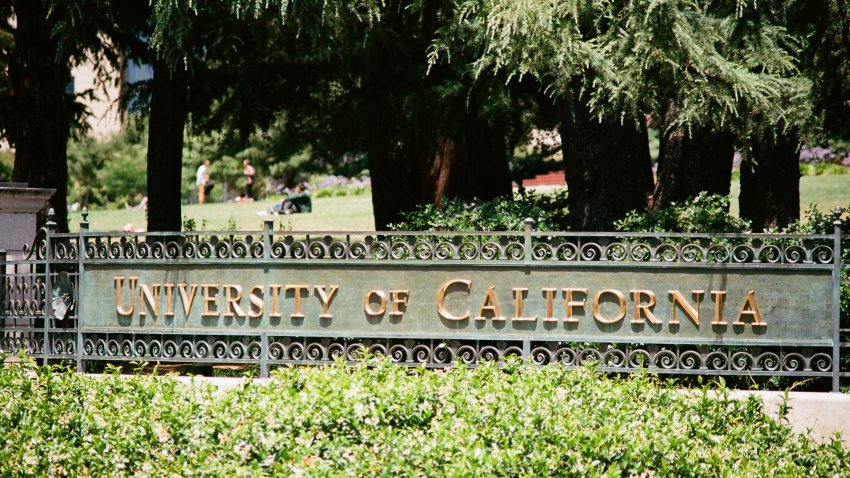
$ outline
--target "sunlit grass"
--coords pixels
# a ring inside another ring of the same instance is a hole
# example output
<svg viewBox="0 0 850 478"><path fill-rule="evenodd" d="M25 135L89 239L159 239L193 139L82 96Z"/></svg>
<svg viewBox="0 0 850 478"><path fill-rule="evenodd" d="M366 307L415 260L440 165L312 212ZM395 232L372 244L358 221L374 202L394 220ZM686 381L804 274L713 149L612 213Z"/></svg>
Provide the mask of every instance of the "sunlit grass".
<svg viewBox="0 0 850 478"><path fill-rule="evenodd" d="M365 194L354 196L339 196L318 198L313 201L313 212L308 214L266 216L274 219L274 230L313 231L370 231L375 230L371 195ZM262 230L264 217L257 215L257 211L269 208L277 199L268 199L263 201L244 203L216 203L201 205L183 205L181 211L183 219L193 219L198 230ZM800 181L801 203L801 214L811 204L816 204L820 211L830 211L836 206L850 207L850 175L830 175L826 176L803 176ZM91 230L106 231L122 230L128 223L139 229L144 229L146 225L145 211L122 209L90 211L89 220ZM739 182L735 179L732 183L732 194L731 207L734 214L738 213ZM71 230L76 232L81 217L79 211L71 214Z"/></svg>
<svg viewBox="0 0 850 478"><path fill-rule="evenodd" d="M194 219L197 230L262 230L264 219L269 218L274 219L274 230L323 231L337 230L354 231L369 231L375 229L371 198L369 194L354 196L340 196L317 198L313 200L313 212L306 214L260 216L255 213L268 208L277 201L270 199L256 202L196 204L182 206L181 214L184 219ZM138 229L145 229L147 221L143 210L116 209L91 211L88 218L91 230L104 231L124 230L125 225L131 224ZM71 213L71 231L79 230L80 212Z"/></svg>
<svg viewBox="0 0 850 478"><path fill-rule="evenodd" d="M818 210L825 212L833 210L837 206L845 207L850 206L850 174L838 175L804 176L800 178L800 210L801 214L812 204L816 205ZM740 184L738 180L733 180L731 187L732 198L731 203L732 214L738 214L738 198L740 191Z"/></svg>

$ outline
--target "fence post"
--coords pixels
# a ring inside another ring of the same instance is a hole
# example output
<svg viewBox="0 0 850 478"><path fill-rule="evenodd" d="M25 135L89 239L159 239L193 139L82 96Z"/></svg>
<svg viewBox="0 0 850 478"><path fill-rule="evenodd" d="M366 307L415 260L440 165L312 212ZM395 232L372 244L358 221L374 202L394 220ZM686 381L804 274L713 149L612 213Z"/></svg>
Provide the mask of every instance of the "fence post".
<svg viewBox="0 0 850 478"><path fill-rule="evenodd" d="M842 254L841 247L841 227L842 223L840 219L842 211L841 207L836 207L833 212L834 216L833 227L834 227L833 262L833 328L832 332L833 338L833 343L832 360L833 364L832 385L832 392L839 392L841 367L840 364L840 347L841 343L840 326L840 305L841 263Z"/></svg>
<svg viewBox="0 0 850 478"><path fill-rule="evenodd" d="M84 339L83 334L84 319L83 302L85 283L85 267L86 245L85 234L89 231L88 212L86 207L82 208L82 219L79 225L78 248L78 276L75 302L76 306L77 320L77 344L75 350L78 372L84 372L85 364L82 357L84 353L83 343Z"/></svg>
<svg viewBox="0 0 850 478"><path fill-rule="evenodd" d="M261 346L260 369L260 378L269 378L268 350L269 344L268 337L267 333L261 333Z"/></svg>
<svg viewBox="0 0 850 478"><path fill-rule="evenodd" d="M264 244L264 251L263 258L268 261L271 257L272 233L273 226L274 220L267 217L264 221L264 234L263 238Z"/></svg>
<svg viewBox="0 0 850 478"><path fill-rule="evenodd" d="M5 327L6 321L6 312L5 308L6 300L6 275L7 265L6 260L7 254L4 249L0 249L0 327Z"/></svg>
<svg viewBox="0 0 850 478"><path fill-rule="evenodd" d="M534 220L530 218L526 218L524 221L524 241L525 263L529 266L532 262L533 244L531 235L533 230Z"/></svg>
<svg viewBox="0 0 850 478"><path fill-rule="evenodd" d="M50 207L47 218L45 240L45 261L44 304L43 339L42 351L43 355L42 365L48 365L48 355L52 352L52 347L49 340L49 325L53 316L52 298L53 291L52 287L51 268L51 260L53 255L52 236L56 226L54 221L55 211Z"/></svg>
<svg viewBox="0 0 850 478"><path fill-rule="evenodd" d="M273 235L273 228L274 220L270 218L266 218L264 221L264 235L263 239L264 243L264 249L263 258L266 263L271 259L271 250ZM263 378L268 378L269 374L268 358L269 354L269 343L267 333L262 333L261 338L260 376Z"/></svg>

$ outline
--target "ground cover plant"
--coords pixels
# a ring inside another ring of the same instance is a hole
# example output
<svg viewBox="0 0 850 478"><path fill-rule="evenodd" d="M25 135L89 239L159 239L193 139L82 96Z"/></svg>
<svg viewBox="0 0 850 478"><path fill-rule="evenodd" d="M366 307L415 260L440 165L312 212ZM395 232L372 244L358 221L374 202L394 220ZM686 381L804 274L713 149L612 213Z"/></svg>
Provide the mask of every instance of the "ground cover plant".
<svg viewBox="0 0 850 478"><path fill-rule="evenodd" d="M412 369L394 365L385 359L369 359L352 366L340 363L325 367L281 368L265 384L247 381L228 391L182 384L170 377L108 374L100 377L82 375L61 369L37 367L24 359L24 364L5 364L0 372L0 476L316 476L737 476L845 476L850 466L850 454L837 439L822 445L793 433L788 426L761 413L758 399L729 400L723 387L684 392L643 372L629 377L608 377L590 368L571 370L559 366L535 367L515 362L438 370Z"/></svg>

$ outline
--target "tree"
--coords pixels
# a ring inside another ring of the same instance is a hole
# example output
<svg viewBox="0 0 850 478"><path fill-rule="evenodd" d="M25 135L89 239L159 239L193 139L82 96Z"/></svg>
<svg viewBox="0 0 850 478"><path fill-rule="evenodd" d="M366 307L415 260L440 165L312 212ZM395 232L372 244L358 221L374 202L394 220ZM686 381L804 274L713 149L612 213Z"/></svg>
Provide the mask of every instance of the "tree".
<svg viewBox="0 0 850 478"><path fill-rule="evenodd" d="M771 9L764 5L759 16L750 13L753 22L761 22L768 13L780 20L790 34L798 40L796 44L775 46L778 51L791 50L796 60L795 65L812 84L802 105L797 104L791 112L796 114L793 120L783 120L775 130L765 128L753 134L745 145L746 160L741 169L741 193L739 197L739 208L741 216L751 221L754 229L782 228L799 219L799 151L802 138L821 139L827 134L850 127L850 33L850 7L845 0L833 0L822 2L787 2Z"/></svg>
<svg viewBox="0 0 850 478"><path fill-rule="evenodd" d="M363 114L368 129L360 132L365 140L372 180L373 203L377 229L385 229L389 223L401 220L400 213L426 203L438 204L443 197L488 199L511 194L508 162L512 128L518 128L509 93L498 81L487 81L474 84L465 69L448 63L433 64L429 75L425 53L439 26L454 14L448 2L429 1L413 8L400 2L389 2L381 12L381 19L364 32L366 36L365 48L361 52L363 87L357 100L357 111ZM457 56L465 57L468 52L456 51ZM387 66L386 57L395 59Z"/></svg>
<svg viewBox="0 0 850 478"><path fill-rule="evenodd" d="M505 0L486 0L479 2L458 2L458 8L466 8L448 36L462 38L479 45L482 53L474 66L476 74L505 72L514 79L533 74L559 102L581 101L591 114L583 116L597 123L636 124L639 129L647 114L664 119L664 145L655 200L656 206L702 190L701 181L707 178L727 192L732 159L731 134L745 138L754 123L776 125L804 98L808 83L794 69L785 50L771 51L775 43L752 43L753 50L740 52L734 39L748 19L742 12L757 8L746 2L703 2L695 0L660 0L649 2L512 2ZM604 168L579 168L585 175L566 175L571 196L585 187L574 178L597 185L608 181L625 184L636 175L634 161L629 154L607 155L609 138L586 137L589 162L614 161ZM623 198L592 194L582 194L570 202L572 210L609 210ZM708 155L695 166L700 168L698 178L683 159L691 156L700 145L724 146L715 154ZM762 23L759 38L781 39L781 25ZM611 228L611 220L607 219L593 228ZM565 148L565 162L576 160ZM634 194L631 207L642 208Z"/></svg>
<svg viewBox="0 0 850 478"><path fill-rule="evenodd" d="M70 131L67 86L70 79L69 49L60 49L59 41L54 34L58 20L55 10L51 15L50 1L19 0L12 3L16 26L14 30L14 45L8 65L11 88L10 108L5 111L14 113L14 120L8 118L6 126L10 141L16 152L12 179L37 188L53 188L57 190L50 199L49 206L55 210L58 231L67 231L67 171L66 146Z"/></svg>
<svg viewBox="0 0 850 478"><path fill-rule="evenodd" d="M286 117L293 117L307 105L313 104L314 113L309 115L327 126L322 134L313 134L313 151L366 152L370 166L376 224L380 230L400 218L399 212L427 202L439 202L442 197L489 198L510 193L507 159L516 137L518 110L512 106L505 88L499 81L473 81L466 69L447 64L433 66L429 76L425 54L438 27L454 15L449 1L434 0L412 3L398 1L380 2L339 0L330 2L231 2L231 8L245 23L259 21L271 12L284 18L285 30L303 32L313 43L311 51L301 51L293 60L296 64L321 65L321 79L343 90L329 101L320 94L303 103L281 105ZM319 92L319 88L301 83L302 90Z"/></svg>
<svg viewBox="0 0 850 478"><path fill-rule="evenodd" d="M13 37L13 46L8 49L8 36L4 37L4 61L8 68L8 88L2 96L2 116L3 132L15 149L15 163L12 177L14 181L27 182L30 186L57 189L48 204L56 213L57 231L68 231L67 201L68 173L66 146L72 130L82 131L85 127L82 118L87 113L68 89L71 67L89 59L94 59L100 81L105 81L102 67L109 60L115 60L98 34L105 21L103 0L71 0L67 1L45 0L14 0L9 2L0 2L0 10L6 19L4 33Z"/></svg>
<svg viewBox="0 0 850 478"><path fill-rule="evenodd" d="M457 20L443 29L433 48L432 57L444 56L453 60L454 52L460 45L477 50L471 66L471 74L480 79L493 72L509 81L523 82L526 76L533 76L551 97L539 99L545 109L550 102L559 111L565 174L569 191L570 227L577 230L597 230L610 228L613 221L631 210L644 208L652 189L652 173L643 115L602 113L593 107L589 86L602 79L592 65L604 55L598 39L610 25L611 18L601 4L586 4L582 2L527 2L520 4L502 1L456 3Z"/></svg>

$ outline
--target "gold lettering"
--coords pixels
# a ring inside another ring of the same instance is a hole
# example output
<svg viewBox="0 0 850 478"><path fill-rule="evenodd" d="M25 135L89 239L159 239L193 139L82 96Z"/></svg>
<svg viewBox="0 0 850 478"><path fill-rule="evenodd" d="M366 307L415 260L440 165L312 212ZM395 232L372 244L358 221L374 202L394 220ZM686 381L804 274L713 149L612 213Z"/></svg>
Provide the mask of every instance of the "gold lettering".
<svg viewBox="0 0 850 478"><path fill-rule="evenodd" d="M386 312L387 302L387 296L385 292L380 290L372 290L364 294L363 304L364 302L364 312L370 316L381 316ZM377 296L379 300L378 305L378 310L375 310L371 307L372 297Z"/></svg>
<svg viewBox="0 0 850 478"><path fill-rule="evenodd" d="M401 317L404 312L400 310L401 306L407 306L409 298L410 290L390 290L390 302L392 305L389 315L394 316Z"/></svg>
<svg viewBox="0 0 850 478"><path fill-rule="evenodd" d="M242 288L240 285L226 284L221 287L224 289L224 297L225 301L224 308L224 317L231 317L238 316L242 317L246 315L239 303L242 298Z"/></svg>
<svg viewBox="0 0 850 478"><path fill-rule="evenodd" d="M727 325L727 322L723 320L723 310L726 293L726 291L717 291L713 290L709 293L714 297L715 303L715 317L711 324L714 325Z"/></svg>
<svg viewBox="0 0 850 478"><path fill-rule="evenodd" d="M492 313L492 320L497 321L504 321L505 317L501 315L501 311L498 302L494 287L490 286L486 292L482 301L482 304L479 310L478 315L475 319L478 320L486 320L487 317L484 316L484 312L488 311Z"/></svg>
<svg viewBox="0 0 850 478"><path fill-rule="evenodd" d="M653 313L651 309L656 304L656 296L654 292L647 290L631 290L630 292L632 296L633 304L633 318L630 323L637 324L641 324L645 323L644 316L650 322L654 324L662 323ZM648 297L648 302L646 303L642 302L642 297Z"/></svg>
<svg viewBox="0 0 850 478"><path fill-rule="evenodd" d="M172 317L175 315L174 310L174 296L173 292L175 285L172 283L166 283L163 287L166 293L166 310L164 316L168 317Z"/></svg>
<svg viewBox="0 0 850 478"><path fill-rule="evenodd" d="M514 315L511 320L519 322L533 322L537 320L538 316L536 315L532 317L523 317L523 296L528 292L528 288L522 287L516 287L512 289L514 294L515 302L515 311Z"/></svg>
<svg viewBox="0 0 850 478"><path fill-rule="evenodd" d="M330 304L338 290L338 286L330 286L330 291L328 292L325 285L316 285L314 289L320 300L322 307L322 311L319 317L321 319L332 319L332 314L329 313L329 308Z"/></svg>
<svg viewBox="0 0 850 478"><path fill-rule="evenodd" d="M544 288L542 289L545 299L545 315L542 322L557 322L558 320L554 315L554 299L557 289L553 288Z"/></svg>
<svg viewBox="0 0 850 478"><path fill-rule="evenodd" d="M573 308L578 307L584 308L586 304L586 297L588 293L588 289L572 288L564 288L563 291L565 298L565 307L566 309L565 322L570 323L576 323L580 320L573 316ZM574 300L573 295L575 293L585 294L585 298L581 300ZM598 307L596 304L594 307Z"/></svg>
<svg viewBox="0 0 850 478"><path fill-rule="evenodd" d="M129 277L129 286L131 293L131 302L129 308L123 308L123 283L125 279L124 276L115 276L114 280L116 291L116 311L119 315L128 316L133 315L135 308L135 300L136 296L135 291L138 278L134 276Z"/></svg>
<svg viewBox="0 0 850 478"><path fill-rule="evenodd" d="M303 293L305 290L309 296L309 285L299 285L287 284L284 289L284 293L293 290L294 306L293 313L289 315L291 319L303 319L305 316L302 310L302 299Z"/></svg>
<svg viewBox="0 0 850 478"><path fill-rule="evenodd" d="M732 325L745 325L742 319L745 315L752 317L753 321L751 326L767 326L767 323L763 319L758 306L755 296L755 290L749 290L737 319Z"/></svg>
<svg viewBox="0 0 850 478"><path fill-rule="evenodd" d="M218 293L219 285L215 284L201 284L203 299L203 308L201 317L219 317L220 313L217 311L218 307ZM216 310L211 310L209 306L213 306Z"/></svg>
<svg viewBox="0 0 850 478"><path fill-rule="evenodd" d="M262 285L254 285L249 292L249 300L250 304L247 316L251 318L257 318L262 316L264 311L264 302L263 304L264 288Z"/></svg>
<svg viewBox="0 0 850 478"><path fill-rule="evenodd" d="M459 321L469 319L471 313L467 310L463 316L457 316L450 313L445 309L445 297L449 288L453 285L458 284L465 286L467 294L471 288L471 281L462 279L454 279L444 283L440 288L437 294L436 303L437 307L437 311L440 317L446 320Z"/></svg>
<svg viewBox="0 0 850 478"><path fill-rule="evenodd" d="M678 304L680 307L693 322L696 326L700 326L699 315L701 299L704 293L704 290L692 290L691 292L696 302L696 309L688 302L680 291L676 290L669 290L668 293L672 299L672 317L668 324L677 325L680 323L676 317L676 305Z"/></svg>
<svg viewBox="0 0 850 478"><path fill-rule="evenodd" d="M268 318L281 318L282 316L279 310L279 300L280 290L282 289L282 285L278 284L274 284L269 286L271 294L271 303L272 307Z"/></svg>
<svg viewBox="0 0 850 478"><path fill-rule="evenodd" d="M594 298L592 305L592 314L597 321L604 324L613 324L623 319L626 311L626 298L619 290L609 289L604 289L597 293ZM599 305L602 295L607 293L612 294L619 300L619 310L616 317L612 319L607 319L602 316L599 310Z"/></svg>
<svg viewBox="0 0 850 478"><path fill-rule="evenodd" d="M140 284L140 292L141 298L139 304L140 305L139 312L139 317L147 315L146 303L149 306L153 313L153 317L158 317L159 304L159 300L161 284L152 284L150 288L145 284Z"/></svg>
<svg viewBox="0 0 850 478"><path fill-rule="evenodd" d="M186 287L186 283L181 283L177 286L182 300L185 317L188 317L198 288L197 284L192 284L189 292L187 293Z"/></svg>

